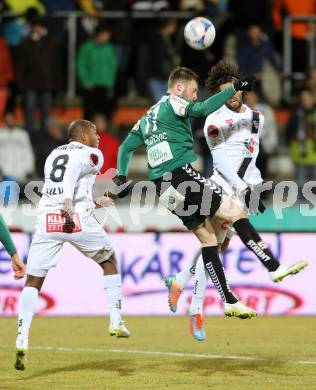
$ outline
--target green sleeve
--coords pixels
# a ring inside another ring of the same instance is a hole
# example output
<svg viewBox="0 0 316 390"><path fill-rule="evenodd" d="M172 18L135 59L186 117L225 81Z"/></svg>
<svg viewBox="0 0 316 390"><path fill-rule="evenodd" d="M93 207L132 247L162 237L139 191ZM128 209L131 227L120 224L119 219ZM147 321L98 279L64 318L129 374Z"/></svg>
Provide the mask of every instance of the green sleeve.
<svg viewBox="0 0 316 390"><path fill-rule="evenodd" d="M186 116L193 117L207 116L212 113L218 109L232 96L236 93L236 92L232 86L212 96L201 102L194 102L190 104L187 108L186 112Z"/></svg>
<svg viewBox="0 0 316 390"><path fill-rule="evenodd" d="M144 145L143 138L139 130L134 130L135 126L130 132L121 145L118 152L118 156L117 169L119 175L127 176L128 172L128 166L134 152L138 148Z"/></svg>
<svg viewBox="0 0 316 390"><path fill-rule="evenodd" d="M4 220L2 216L0 216L0 240L2 244L3 244L5 248L11 256L17 252L16 248L12 240L10 233Z"/></svg>

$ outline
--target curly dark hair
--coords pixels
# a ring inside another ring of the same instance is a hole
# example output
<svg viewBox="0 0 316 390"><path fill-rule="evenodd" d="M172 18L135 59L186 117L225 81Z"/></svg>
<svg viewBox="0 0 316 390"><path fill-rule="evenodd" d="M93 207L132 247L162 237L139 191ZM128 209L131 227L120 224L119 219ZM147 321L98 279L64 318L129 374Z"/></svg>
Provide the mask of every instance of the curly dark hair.
<svg viewBox="0 0 316 390"><path fill-rule="evenodd" d="M205 86L207 91L211 96L219 91L219 87L220 85L231 81L240 77L239 73L238 66L234 64L226 62L222 60L212 67L208 73L208 77L205 81Z"/></svg>

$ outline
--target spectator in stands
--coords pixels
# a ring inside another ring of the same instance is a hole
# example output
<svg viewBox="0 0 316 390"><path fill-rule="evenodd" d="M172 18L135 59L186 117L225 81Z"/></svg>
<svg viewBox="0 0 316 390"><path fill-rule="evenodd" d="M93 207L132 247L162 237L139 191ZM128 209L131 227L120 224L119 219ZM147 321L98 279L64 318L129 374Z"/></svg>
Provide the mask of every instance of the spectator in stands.
<svg viewBox="0 0 316 390"><path fill-rule="evenodd" d="M10 50L4 38L0 34L0 93L0 126L3 122L3 117L6 107L8 95L8 89L9 83L13 80L14 74L13 67Z"/></svg>
<svg viewBox="0 0 316 390"><path fill-rule="evenodd" d="M25 13L26 12L30 9L34 9L38 14L42 14L45 13L45 8L41 1L39 0L22 0L24 1L18 0L5 0L5 3L9 9L10 10L16 14L20 15Z"/></svg>
<svg viewBox="0 0 316 390"><path fill-rule="evenodd" d="M53 0L55 1L47 0L42 0L42 2L48 13L52 12L61 11L74 11L77 9L76 0Z"/></svg>
<svg viewBox="0 0 316 390"><path fill-rule="evenodd" d="M180 59L174 43L172 39L177 29L177 22L174 18L160 21L159 29L152 29L149 38L148 36L147 55L147 67L146 65L149 89L153 102L157 102L167 91L167 80L171 70L180 64Z"/></svg>
<svg viewBox="0 0 316 390"><path fill-rule="evenodd" d="M17 52L17 48L18 48L23 39L23 35L22 26L17 18L12 17L3 19L2 30L3 35L9 47L12 60L12 64L15 74L16 72ZM16 105L16 99L18 94L18 90L15 77L9 82L8 88L8 93L6 105L6 111L14 112Z"/></svg>
<svg viewBox="0 0 316 390"><path fill-rule="evenodd" d="M267 170L269 157L274 153L277 147L278 143L278 132L276 120L275 116L274 111L271 107L260 98L260 94L256 91L253 91L244 93L243 98L245 103L253 110L261 112L264 116L264 125L262 131L260 135L260 151L257 159L256 164L260 171L264 180L268 178Z"/></svg>
<svg viewBox="0 0 316 390"><path fill-rule="evenodd" d="M180 0L179 2L179 6L180 10L185 11L190 11L201 12L205 11L205 7L204 0Z"/></svg>
<svg viewBox="0 0 316 390"><path fill-rule="evenodd" d="M20 9L21 4L15 4L12 2L13 6L12 11L17 12L19 8L23 13L23 17L14 17L12 16L3 18L3 27L2 25L3 34L10 48L11 53L13 62L14 70L16 71L18 48L22 42L24 38L30 35L31 27L31 21L34 19L39 17L39 12L44 12L44 9L39 9L32 7L28 8L30 4L33 5L35 4L31 1L28 5L28 1L23 2L22 6ZM7 104L7 111L13 112L15 110L17 97L20 93L19 89L17 85L16 80L12 80L9 85L9 94ZM41 3L39 6L42 7Z"/></svg>
<svg viewBox="0 0 316 390"><path fill-rule="evenodd" d="M260 85L262 78L263 68L265 61L269 61L274 66L277 71L281 72L281 61L273 47L267 35L263 33L262 28L258 25L249 25L246 31L246 37L239 44L237 48L237 53L238 65L241 73L250 73L255 75Z"/></svg>
<svg viewBox="0 0 316 390"><path fill-rule="evenodd" d="M228 10L232 17L233 28L235 31L242 30L246 29L250 24L259 24L266 29L269 24L271 16L271 0L262 0L258 1L248 0L229 0Z"/></svg>
<svg viewBox="0 0 316 390"><path fill-rule="evenodd" d="M63 17L57 16L54 14L60 12L65 12L64 15L67 15L68 12L75 11L77 10L76 0L41 0L46 9L46 16L47 14L46 23L46 28L54 34L54 38L63 49L63 57L65 57L65 64L67 57L67 43L68 17Z"/></svg>
<svg viewBox="0 0 316 390"><path fill-rule="evenodd" d="M105 173L108 169L117 167L117 155L120 143L117 137L109 134L109 122L105 115L98 113L93 118L93 123L96 125L97 131L100 137L99 144L99 148L102 152L104 156L104 162L103 166L101 170L101 174Z"/></svg>
<svg viewBox="0 0 316 390"><path fill-rule="evenodd" d="M291 156L296 168L296 178L299 184L302 185L308 180L316 180L316 110L315 101L310 90L305 88L298 92L298 102L297 106L293 108L291 116L286 128L286 135L288 143L290 147Z"/></svg>
<svg viewBox="0 0 316 390"><path fill-rule="evenodd" d="M38 106L41 116L40 130L46 131L46 124L52 100L52 95L53 91L61 87L61 68L59 48L53 38L49 36L42 20L38 18L32 20L31 33L29 37L25 39L19 48L17 59L17 82L19 87L24 91L25 103L25 128L30 134L36 130L34 115L34 109Z"/></svg>
<svg viewBox="0 0 316 390"><path fill-rule="evenodd" d="M81 10L87 14L88 15L94 17L99 17L100 15L100 10L101 12L104 8L104 2L100 1L96 2L92 0L78 0L78 4Z"/></svg>
<svg viewBox="0 0 316 390"><path fill-rule="evenodd" d="M43 133L35 133L32 139L34 147L36 159L36 171L39 176L43 178L44 170L44 166L46 159L53 149L66 143L65 135L60 122L57 117L48 117L47 122L47 130Z"/></svg>
<svg viewBox="0 0 316 390"><path fill-rule="evenodd" d="M316 11L316 4L315 0L274 0L272 11L272 15L275 27L280 36L279 39L282 40L283 32L283 23L285 16L304 15L315 15ZM304 21L297 21L292 24L292 28L291 32L292 36L292 72L306 72L308 61L308 36L313 32L308 30L310 29L308 23Z"/></svg>
<svg viewBox="0 0 316 390"><path fill-rule="evenodd" d="M0 168L4 175L9 176L20 183L25 183L29 175L34 174L34 154L28 133L23 129L17 127L15 118L13 113L7 112L5 115L5 122L4 126L0 128Z"/></svg>
<svg viewBox="0 0 316 390"><path fill-rule="evenodd" d="M117 68L117 62L114 48L110 42L111 33L107 25L103 24L99 24L96 29L94 39L84 42L80 47L77 62L77 69L78 75L83 91L83 97L84 115L85 119L91 120L93 116L96 112L100 112L110 116L114 108L113 93L116 78Z"/></svg>

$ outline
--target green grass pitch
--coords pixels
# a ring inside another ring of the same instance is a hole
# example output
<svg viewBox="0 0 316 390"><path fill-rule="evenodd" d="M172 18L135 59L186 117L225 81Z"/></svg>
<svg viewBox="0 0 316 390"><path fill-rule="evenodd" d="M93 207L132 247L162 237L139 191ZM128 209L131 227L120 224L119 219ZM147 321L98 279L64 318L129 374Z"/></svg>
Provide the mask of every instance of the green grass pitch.
<svg viewBox="0 0 316 390"><path fill-rule="evenodd" d="M229 319L216 317L206 318L207 341L201 342L196 341L190 336L188 318L180 317L136 317L126 318L127 324L131 332L131 339L121 339L111 338L107 333L108 320L101 318L43 318L35 317L31 331L28 367L24 372L18 372L13 368L16 325L16 318L1 318L0 365L0 389L196 389L237 390L241 389L270 390L281 389L316 390L316 317L260 317L250 320Z"/></svg>

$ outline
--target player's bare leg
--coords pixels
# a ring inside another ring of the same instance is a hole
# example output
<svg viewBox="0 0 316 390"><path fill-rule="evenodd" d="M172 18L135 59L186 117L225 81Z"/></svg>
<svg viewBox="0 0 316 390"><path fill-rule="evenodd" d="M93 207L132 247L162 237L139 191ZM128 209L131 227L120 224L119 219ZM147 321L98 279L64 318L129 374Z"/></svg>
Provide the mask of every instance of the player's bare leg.
<svg viewBox="0 0 316 390"><path fill-rule="evenodd" d="M107 291L107 295L110 312L110 320L109 333L111 336L122 337L129 337L130 333L126 327L121 317L122 284L120 273L119 275L115 254L113 253L110 258L100 264L104 274L104 287Z"/></svg>
<svg viewBox="0 0 316 390"><path fill-rule="evenodd" d="M268 271L272 281L277 282L283 280L286 276L298 273L308 265L307 261L302 261L290 266L283 263L282 264L276 259L267 245L263 241L258 233L249 221L244 210L229 197L227 195L223 195L221 205L215 215L232 223L238 235L248 249L252 251Z"/></svg>
<svg viewBox="0 0 316 390"><path fill-rule="evenodd" d="M207 218L204 222L204 224L199 226L197 232L200 237L200 240L202 244L202 256L204 265L214 285L217 289L224 303L224 312L225 316L232 317L232 316L244 319L254 317L258 314L253 310L249 308L237 299L231 291L228 284L222 263L219 257L216 237L214 229L210 218ZM209 245L207 240L205 241L208 233L212 240L213 246Z"/></svg>
<svg viewBox="0 0 316 390"><path fill-rule="evenodd" d="M16 341L16 355L15 368L18 370L23 370L26 368L27 360L27 356L29 333L30 328L31 324L34 314L37 300L39 292L42 286L46 276L41 277L29 275L27 275L27 279L24 287L20 296L19 306L18 327L18 335Z"/></svg>

